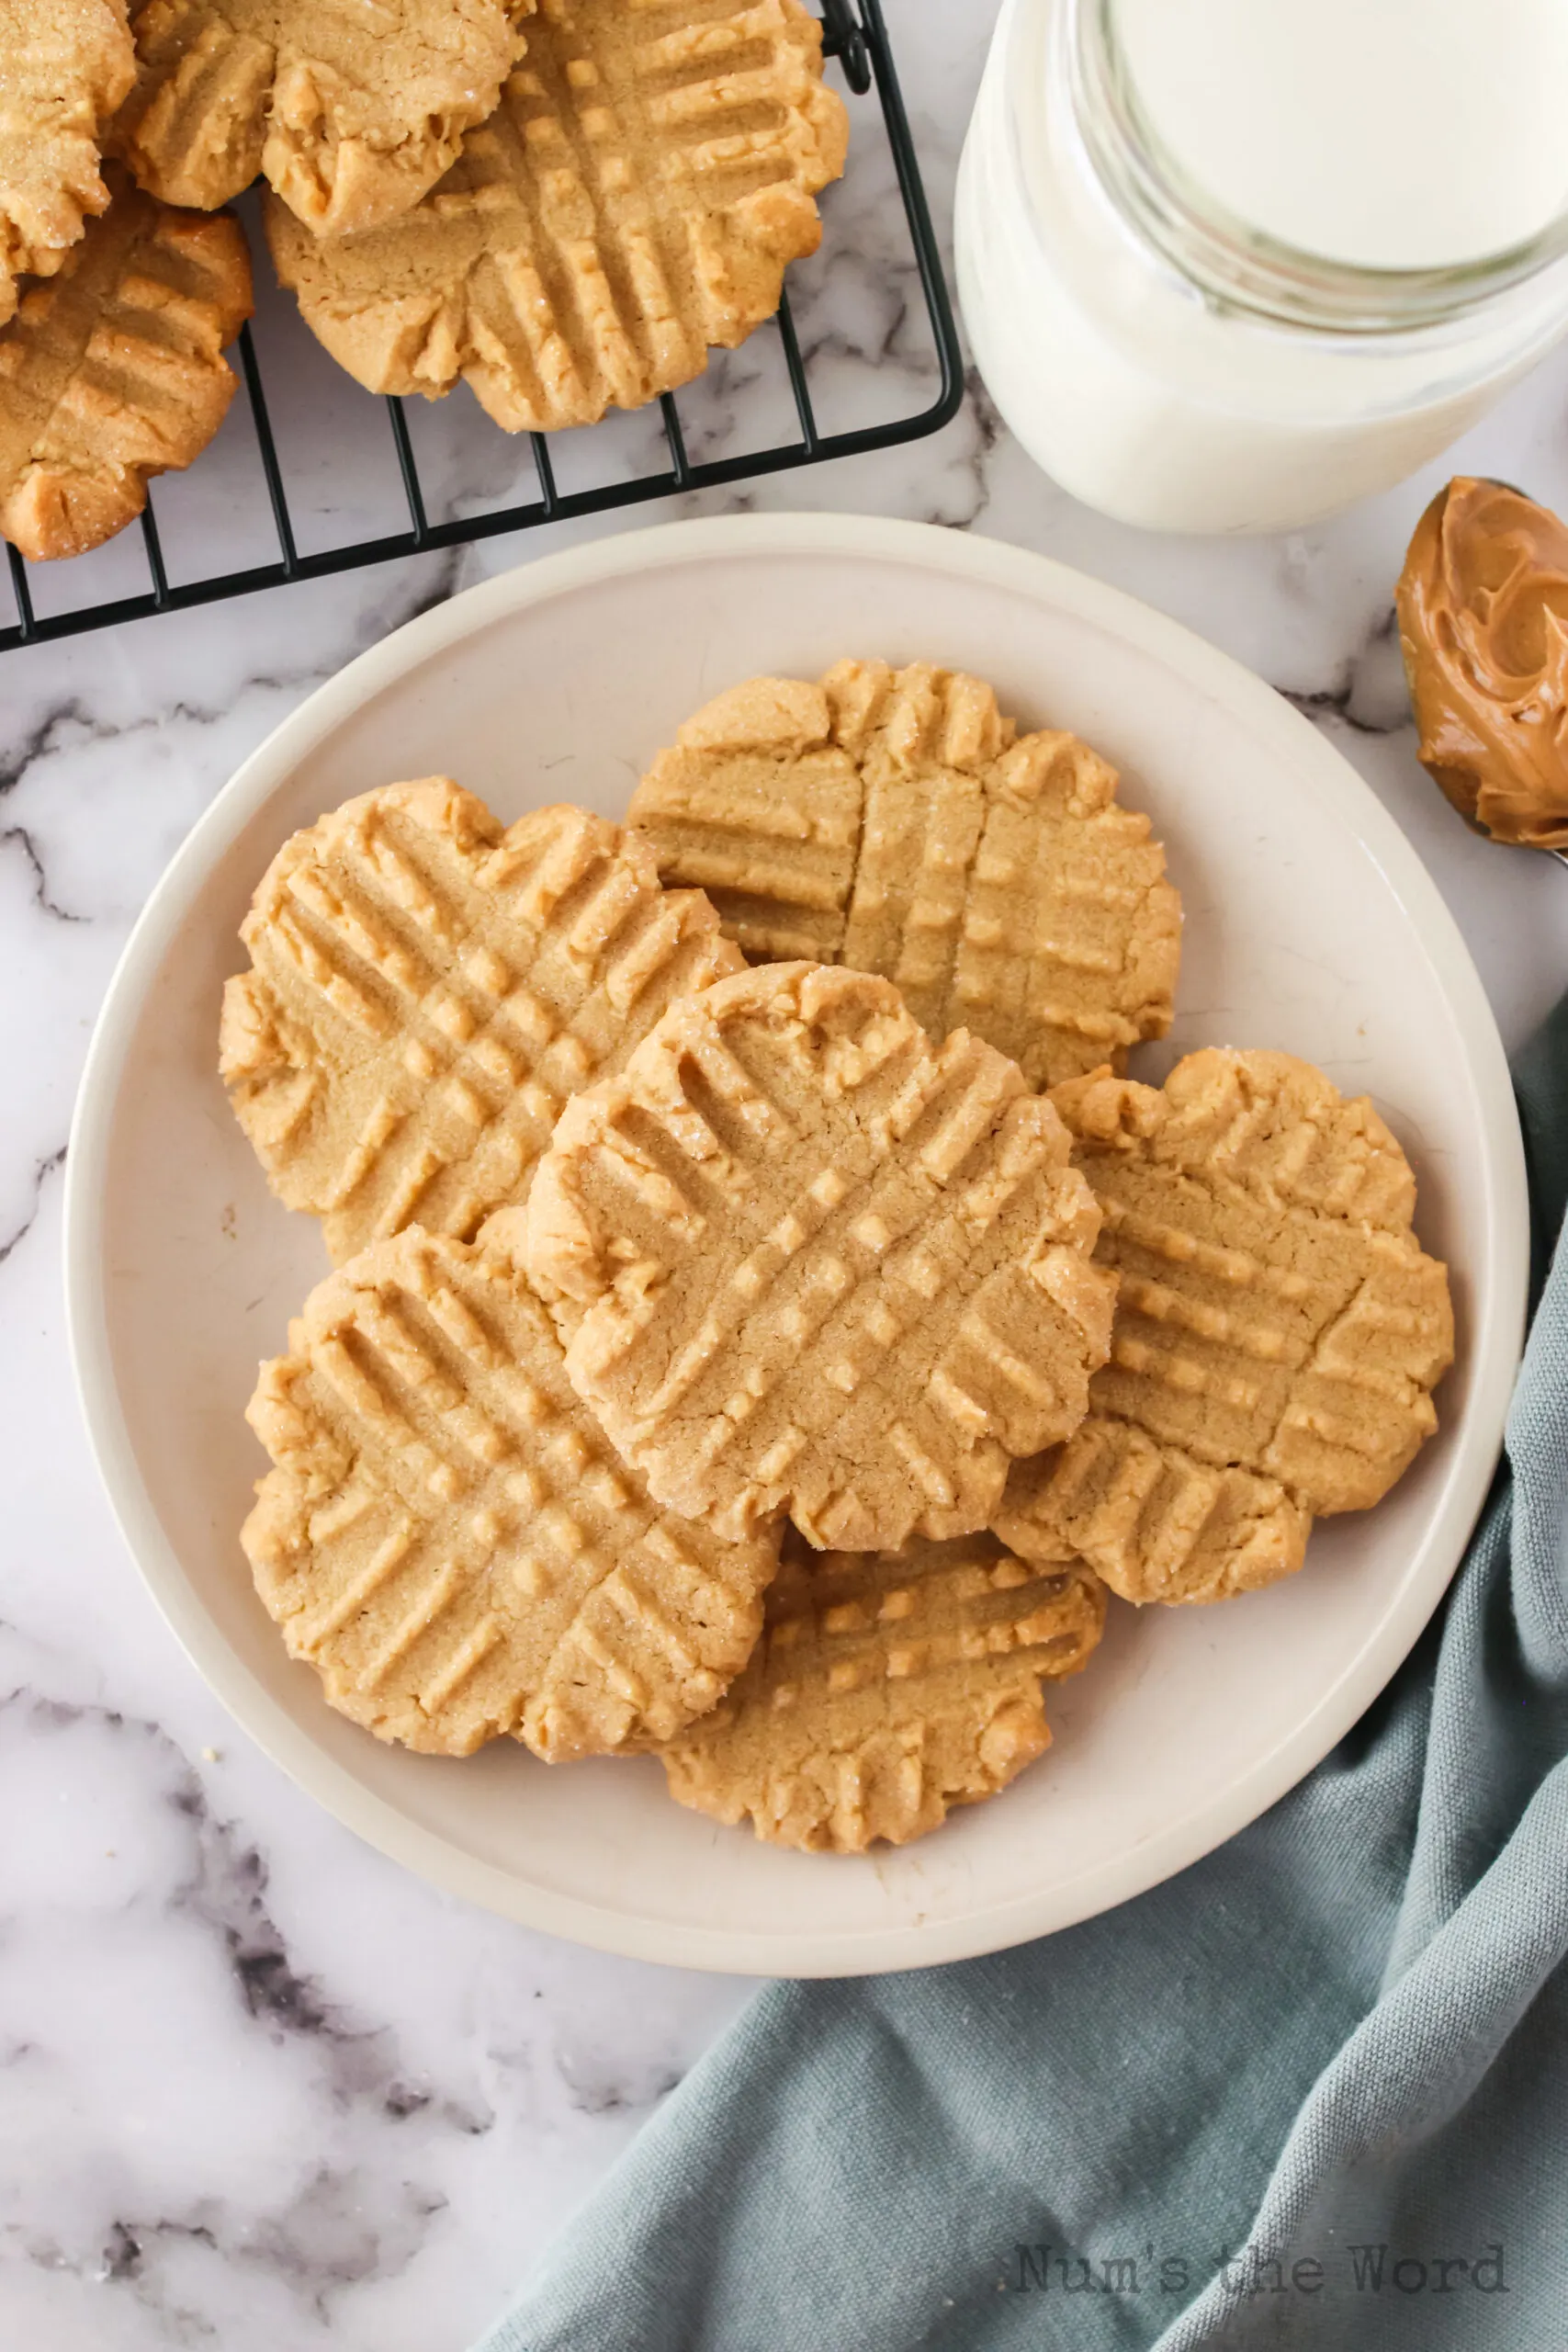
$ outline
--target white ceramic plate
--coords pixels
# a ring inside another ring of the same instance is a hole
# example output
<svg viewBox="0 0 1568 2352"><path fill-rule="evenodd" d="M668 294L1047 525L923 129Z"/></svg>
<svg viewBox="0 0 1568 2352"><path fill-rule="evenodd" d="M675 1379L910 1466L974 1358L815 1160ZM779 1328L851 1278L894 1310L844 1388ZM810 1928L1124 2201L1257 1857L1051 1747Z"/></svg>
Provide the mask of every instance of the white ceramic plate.
<svg viewBox="0 0 1568 2352"><path fill-rule="evenodd" d="M187 1653L251 1735L343 1821L406 1865L476 1901L550 1931L649 1959L769 1973L838 1974L918 1965L1005 1947L1117 1905L1210 1850L1264 1810L1325 1755L1398 1667L1451 1577L1494 1467L1525 1313L1527 1212L1518 1131L1499 1036L1460 935L1412 849L1349 766L1270 689L1179 628L1112 590L1034 556L932 527L852 517L782 515L694 522L642 531L533 562L414 621L318 691L242 768L175 857L127 947L89 1057L69 1159L67 1253L73 1343L91 1435L127 1540ZM1188 928L1176 1034L1135 1066L1157 1079L1176 1053L1207 1041L1288 1047L1377 1100L1416 1163L1421 1238L1454 1266L1461 1355L1440 1395L1442 1431L1380 1510L1321 1526L1298 1579L1220 1609L1136 1612L1119 1605L1092 1668L1052 1698L1056 1745L1012 1790L905 1850L849 1860L779 1852L673 1805L651 1759L547 1769L507 1742L459 1762L387 1748L327 1709L312 1671L291 1662L254 1596L236 1533L264 1458L241 1417L260 1358L282 1347L287 1318L327 1262L315 1225L274 1204L214 1075L220 984L243 960L234 934L256 879L286 835L350 795L397 778L448 770L505 817L568 797L619 816L644 762L718 687L763 670L813 675L848 651L976 669L1021 721L1084 733L1122 770L1127 801L1152 813L1185 899Z"/></svg>

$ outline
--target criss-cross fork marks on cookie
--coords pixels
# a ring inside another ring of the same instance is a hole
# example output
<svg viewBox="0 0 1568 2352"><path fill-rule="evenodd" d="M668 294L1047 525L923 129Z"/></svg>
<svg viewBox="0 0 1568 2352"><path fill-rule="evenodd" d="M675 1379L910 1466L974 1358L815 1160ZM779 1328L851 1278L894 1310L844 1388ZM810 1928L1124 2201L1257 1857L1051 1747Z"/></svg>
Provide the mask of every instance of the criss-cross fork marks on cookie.
<svg viewBox="0 0 1568 2352"><path fill-rule="evenodd" d="M809 1849L860 1853L878 1839L899 1843L938 1827L951 1806L994 1795L1050 1745L1041 1683L1079 1671L1099 1642L1105 1612L1104 1589L1082 1565L1055 1570L1029 1566L983 1535L891 1555L813 1554L792 1542L766 1600L764 1634L748 1667L716 1707L661 1751L672 1793L682 1803L733 1825L749 1816L760 1838Z"/></svg>
<svg viewBox="0 0 1568 2352"><path fill-rule="evenodd" d="M120 146L143 187L168 202L207 209L224 204L263 173L312 235L362 232L414 203L457 156L465 130L489 114L524 46L524 19L533 0L400 0L396 7L366 6L366 0L148 0L135 11L138 81L116 127Z"/></svg>
<svg viewBox="0 0 1568 2352"><path fill-rule="evenodd" d="M784 678L756 678L721 695L687 722L639 785L627 819L653 840L664 877L707 889L729 933L752 958L809 957L888 977L935 1038L965 1025L1016 1060L1034 1084L1049 1084L1123 1058L1131 1045L1168 1028L1179 954L1180 904L1145 817L1117 805L1115 772L1077 738L1053 730L1019 737L987 684L959 672L847 660L816 684Z"/></svg>
<svg viewBox="0 0 1568 2352"><path fill-rule="evenodd" d="M701 372L710 345L734 345L778 308L784 266L819 243L816 194L842 170L848 123L841 101L823 85L819 22L795 0L546 0L527 28L525 58L446 177L412 212L366 237L319 243L276 203L267 207L267 231L281 280L297 291L305 320L340 363L369 390L438 397L465 377L490 414L507 431L547 430L595 421L612 405L633 409Z"/></svg>
<svg viewBox="0 0 1568 2352"><path fill-rule="evenodd" d="M80 554L102 543L142 511L149 477L189 464L209 442L225 415L237 381L221 353L252 311L252 284L247 249L239 225L230 215L205 218L176 212L138 193L111 169L114 202L63 257L58 273L26 291L14 320L0 333L0 532L32 560Z"/></svg>
<svg viewBox="0 0 1568 2352"><path fill-rule="evenodd" d="M254 965L226 986L220 1064L239 1117L284 1202L321 1216L334 1260L413 1223L468 1238L492 1207L519 1200L567 1096L621 1062L674 998L740 965L701 894L661 891L648 846L581 810L564 807L535 811L505 831L481 803L442 778L367 794L290 839L265 875L242 932Z"/></svg>
<svg viewBox="0 0 1568 2352"><path fill-rule="evenodd" d="M1089 1374L1106 1353L1112 1282L1088 1263L1099 1222L1087 1184L1067 1166L1067 1138L1050 1105L1029 1094L1015 1066L964 1033L934 1049L889 983L860 974L795 964L743 973L673 1007L621 1073L568 1104L522 1220L528 1263L544 1293L583 1318L568 1350L572 1380L662 1501L738 1535L784 1509L818 1546L892 1549L915 1532L940 1539L983 1526L999 1498L1008 1462L1068 1433L1084 1411Z"/></svg>
<svg viewBox="0 0 1568 2352"><path fill-rule="evenodd" d="M368 1251L317 1288L290 1330L290 1353L264 1366L248 1418L275 1462L242 1537L264 1602L283 1628L291 1653L317 1668L333 1705L380 1736L431 1752L465 1755L496 1735L513 1734L547 1760L664 1740L712 1703L747 1660L761 1623L761 1595L777 1559L777 1530L737 1546L658 1510L572 1393L550 1322L514 1271L457 1241L410 1232Z"/></svg>
<svg viewBox="0 0 1568 2352"><path fill-rule="evenodd" d="M1118 1592L1134 1600L1213 1600L1272 1580L1300 1566L1314 1515L1371 1507L1388 1491L1437 1424L1430 1392L1452 1357L1453 1328L1446 1269L1423 1252L1412 1231L1415 1183L1401 1147L1365 1099L1347 1102L1321 1073L1285 1055L1209 1050L1179 1063L1161 1091L1100 1076L1055 1093L1105 1217L1097 1256L1121 1277L1110 1361L1091 1384L1089 1417L1065 1446L1014 1471L997 1527L1003 1539L1036 1559L1082 1555Z"/></svg>

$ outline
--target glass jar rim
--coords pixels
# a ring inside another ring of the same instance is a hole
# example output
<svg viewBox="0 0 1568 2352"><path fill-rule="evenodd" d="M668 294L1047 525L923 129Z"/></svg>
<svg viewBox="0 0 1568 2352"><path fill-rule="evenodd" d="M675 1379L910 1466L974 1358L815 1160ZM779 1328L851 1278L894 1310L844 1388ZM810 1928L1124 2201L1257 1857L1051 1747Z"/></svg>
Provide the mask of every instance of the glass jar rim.
<svg viewBox="0 0 1568 2352"><path fill-rule="evenodd" d="M1065 56L1073 108L1087 153L1108 197L1142 237L1209 302L1271 323L1348 335L1418 331L1454 322L1538 276L1568 253L1568 214L1529 240L1472 261L1440 267L1386 268L1337 261L1298 248L1250 225L1200 187L1169 153L1141 104L1113 23L1113 0L1068 0Z"/></svg>

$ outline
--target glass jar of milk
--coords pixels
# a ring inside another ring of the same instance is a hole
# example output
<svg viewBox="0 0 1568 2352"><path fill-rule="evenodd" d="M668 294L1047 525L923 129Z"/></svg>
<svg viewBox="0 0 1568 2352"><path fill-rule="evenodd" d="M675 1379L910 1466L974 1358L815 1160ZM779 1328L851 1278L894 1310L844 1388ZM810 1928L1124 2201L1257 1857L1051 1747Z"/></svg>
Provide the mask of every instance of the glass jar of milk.
<svg viewBox="0 0 1568 2352"><path fill-rule="evenodd" d="M1008 424L1041 466L1078 499L1137 526L1193 533L1259 531L1298 526L1402 479L1444 447L1568 328L1568 0L1005 0L960 168L956 222L958 288L980 373Z"/></svg>

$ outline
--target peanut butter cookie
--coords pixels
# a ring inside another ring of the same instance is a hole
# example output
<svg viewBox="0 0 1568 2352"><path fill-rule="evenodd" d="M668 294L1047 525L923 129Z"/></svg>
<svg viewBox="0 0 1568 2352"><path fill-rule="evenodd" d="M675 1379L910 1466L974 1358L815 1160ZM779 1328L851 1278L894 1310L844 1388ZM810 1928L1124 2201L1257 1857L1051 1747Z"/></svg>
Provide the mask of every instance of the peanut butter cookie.
<svg viewBox="0 0 1568 2352"><path fill-rule="evenodd" d="M221 352L252 311L251 275L245 241L235 220L175 211L131 189L111 171L114 202L62 257L56 274L26 290L15 317L0 333L0 532L32 560L82 553L107 539L142 512L149 478L187 466L211 440L226 413L237 382Z"/></svg>
<svg viewBox="0 0 1568 2352"><path fill-rule="evenodd" d="M862 974L795 963L741 973L674 1004L622 1069L567 1104L521 1217L498 1217L546 1296L581 1318L567 1351L571 1381L660 1500L738 1539L783 1510L818 1548L893 1549L916 1534L937 1540L982 1527L998 1503L1009 1461L1071 1433L1086 1408L1089 1374L1106 1356L1113 1280L1089 1264L1099 1218L1058 1117L1003 1057L963 1032L934 1048L889 982Z"/></svg>
<svg viewBox="0 0 1568 2352"><path fill-rule="evenodd" d="M124 0L0 0L0 326L15 315L21 277L51 277L83 232L85 220L105 211L110 197L99 167L102 135L134 79L134 56Z"/></svg>
<svg viewBox="0 0 1568 2352"><path fill-rule="evenodd" d="M118 143L142 187L167 201L206 210L225 204L262 173L310 234L360 233L412 207L455 161L466 129L490 114L525 44L521 22L533 0L400 0L396 7L367 6L362 0L150 0L135 15L137 84L116 129Z"/></svg>
<svg viewBox="0 0 1568 2352"><path fill-rule="evenodd" d="M1446 1268L1423 1252L1412 1231L1416 1185L1404 1150L1365 1098L1347 1102L1321 1072L1284 1054L1210 1049L1185 1058L1158 1091L1098 1074L1053 1093L1105 1217L1096 1256L1121 1277L1110 1361L1092 1381L1089 1418L1065 1445L1015 1469L995 1526L1002 1540L1031 1559L1085 1558L1115 1591L1132 1601L1213 1601L1275 1580L1300 1566L1314 1516L1371 1507L1393 1485L1437 1424L1430 1392L1453 1356L1453 1326Z"/></svg>
<svg viewBox="0 0 1568 2352"><path fill-rule="evenodd" d="M657 1509L572 1394L549 1320L515 1272L461 1242L412 1230L376 1246L320 1284L289 1330L289 1353L263 1366L248 1418L274 1461L242 1534L261 1597L294 1654L317 1668L331 1704L383 1738L432 1753L464 1756L498 1735L513 1734L548 1762L668 1738L710 1705L748 1659L761 1623L761 1596L777 1560L777 1529L734 1545Z"/></svg>
<svg viewBox="0 0 1568 2352"><path fill-rule="evenodd" d="M520 1198L568 1094L621 1063L676 997L741 965L701 893L661 891L647 843L574 807L536 809L508 829L449 779L434 778L364 794L289 839L265 875L240 933L254 961L225 986L219 1065L237 1114L282 1201L320 1216L335 1261L411 1224L470 1238L491 1208Z"/></svg>
<svg viewBox="0 0 1568 2352"><path fill-rule="evenodd" d="M1033 1084L1047 1085L1123 1058L1130 1045L1168 1029L1179 954L1180 906L1146 819L1117 805L1115 773L1081 741L1055 730L1018 736L988 685L960 672L846 660L818 683L759 677L722 694L684 725L639 785L627 818L654 842L663 876L708 889L728 932L752 959L807 956L888 977L936 1039L963 1024L1017 1061Z"/></svg>
<svg viewBox="0 0 1568 2352"><path fill-rule="evenodd" d="M940 1826L950 1807L994 1795L1050 1745L1041 1683L1079 1671L1100 1641L1105 1609L1104 1589L1081 1565L1053 1570L1026 1566L983 1534L889 1555L812 1554L794 1537L764 1602L764 1633L747 1668L716 1706L661 1750L672 1795L731 1826L749 1816L760 1839L816 1851L861 1853L878 1840L902 1844Z"/></svg>
<svg viewBox="0 0 1568 2352"><path fill-rule="evenodd" d="M843 104L823 85L820 24L796 1L547 0L528 28L526 59L446 178L411 214L366 237L319 243L279 204L267 205L267 231L280 279L297 292L305 321L349 373L373 391L440 397L465 378L490 415L507 431L545 430L592 422L613 405L631 409L699 374L711 345L734 345L778 308L784 266L819 243L816 193L841 171L848 132Z"/></svg>

